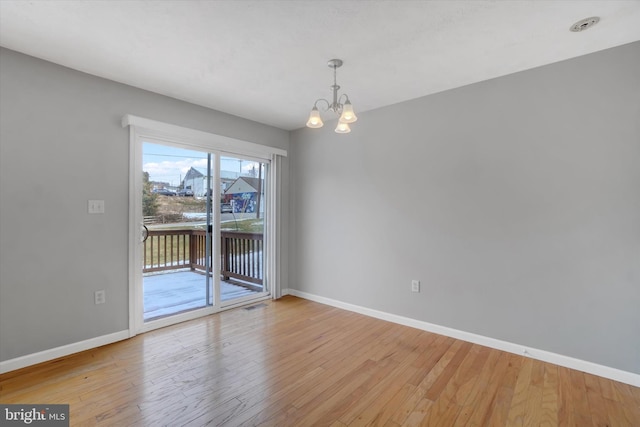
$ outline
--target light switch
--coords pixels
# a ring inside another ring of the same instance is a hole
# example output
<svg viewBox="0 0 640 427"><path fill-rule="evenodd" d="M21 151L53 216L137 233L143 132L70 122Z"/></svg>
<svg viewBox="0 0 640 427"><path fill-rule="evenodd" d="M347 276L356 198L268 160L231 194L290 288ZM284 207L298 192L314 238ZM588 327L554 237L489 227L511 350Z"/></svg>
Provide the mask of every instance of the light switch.
<svg viewBox="0 0 640 427"><path fill-rule="evenodd" d="M103 200L89 200L88 203L88 213L91 214L104 214L105 210L105 201Z"/></svg>

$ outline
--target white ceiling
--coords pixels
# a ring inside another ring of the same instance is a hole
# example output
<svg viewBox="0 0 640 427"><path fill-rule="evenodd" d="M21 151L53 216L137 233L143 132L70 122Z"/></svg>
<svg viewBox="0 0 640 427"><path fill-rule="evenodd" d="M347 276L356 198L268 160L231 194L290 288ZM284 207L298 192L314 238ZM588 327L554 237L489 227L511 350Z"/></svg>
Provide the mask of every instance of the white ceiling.
<svg viewBox="0 0 640 427"><path fill-rule="evenodd" d="M0 0L0 45L88 73L289 130L303 127L315 99L331 97L332 71L326 64L330 58L342 58L345 65L338 70L338 83L351 99L356 113L640 40L640 1L587 0L551 1L279 1L257 0L233 1L30 1ZM568 30L578 20L596 15L602 19L596 26L577 34Z"/></svg>

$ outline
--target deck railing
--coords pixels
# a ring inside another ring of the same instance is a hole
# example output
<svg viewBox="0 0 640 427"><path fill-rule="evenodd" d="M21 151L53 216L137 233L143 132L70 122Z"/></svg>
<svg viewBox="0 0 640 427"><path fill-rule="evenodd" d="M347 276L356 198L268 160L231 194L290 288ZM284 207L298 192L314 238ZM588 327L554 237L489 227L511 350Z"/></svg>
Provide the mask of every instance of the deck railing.
<svg viewBox="0 0 640 427"><path fill-rule="evenodd" d="M192 268L191 253L191 246L193 242L192 236L196 230L163 230L149 230L147 239L143 247L144 273L186 268Z"/></svg>
<svg viewBox="0 0 640 427"><path fill-rule="evenodd" d="M206 234L204 230L182 230L160 229L158 230L149 230L147 240L144 245L143 255L144 259L143 273L190 268L191 270L204 272L206 268ZM263 261L262 256L264 247L262 233L252 233L225 231L221 233L220 245L221 251L220 273L224 280L233 278L260 285L263 283Z"/></svg>
<svg viewBox="0 0 640 427"><path fill-rule="evenodd" d="M231 278L235 278L257 284L262 285L263 276L262 278L263 233L221 232L221 272L224 280Z"/></svg>

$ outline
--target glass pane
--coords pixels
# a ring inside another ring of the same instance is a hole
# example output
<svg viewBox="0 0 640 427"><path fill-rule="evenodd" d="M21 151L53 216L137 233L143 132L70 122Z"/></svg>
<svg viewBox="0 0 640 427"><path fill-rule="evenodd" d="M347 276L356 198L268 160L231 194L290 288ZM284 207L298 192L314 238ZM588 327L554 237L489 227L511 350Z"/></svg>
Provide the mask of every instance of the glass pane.
<svg viewBox="0 0 640 427"><path fill-rule="evenodd" d="M220 236L221 302L227 302L241 298L248 298L267 290L264 275L264 259L266 188L265 182L267 163L235 157L223 156L220 160Z"/></svg>
<svg viewBox="0 0 640 427"><path fill-rule="evenodd" d="M206 196L210 182L208 170L209 154L201 152L145 142L143 146L143 212L144 222L149 231L147 239L143 246L143 290L144 320L148 321L207 306L210 278L210 254L207 250L208 212L211 208Z"/></svg>

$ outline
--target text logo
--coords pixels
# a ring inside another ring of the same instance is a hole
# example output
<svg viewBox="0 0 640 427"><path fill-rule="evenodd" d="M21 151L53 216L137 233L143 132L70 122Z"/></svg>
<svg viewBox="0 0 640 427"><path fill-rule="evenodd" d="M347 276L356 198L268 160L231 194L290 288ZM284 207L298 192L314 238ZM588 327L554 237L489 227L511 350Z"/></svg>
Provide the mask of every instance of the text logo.
<svg viewBox="0 0 640 427"><path fill-rule="evenodd" d="M0 424L3 426L26 426L53 427L69 427L69 405L59 404L52 405L42 404L0 404Z"/></svg>

